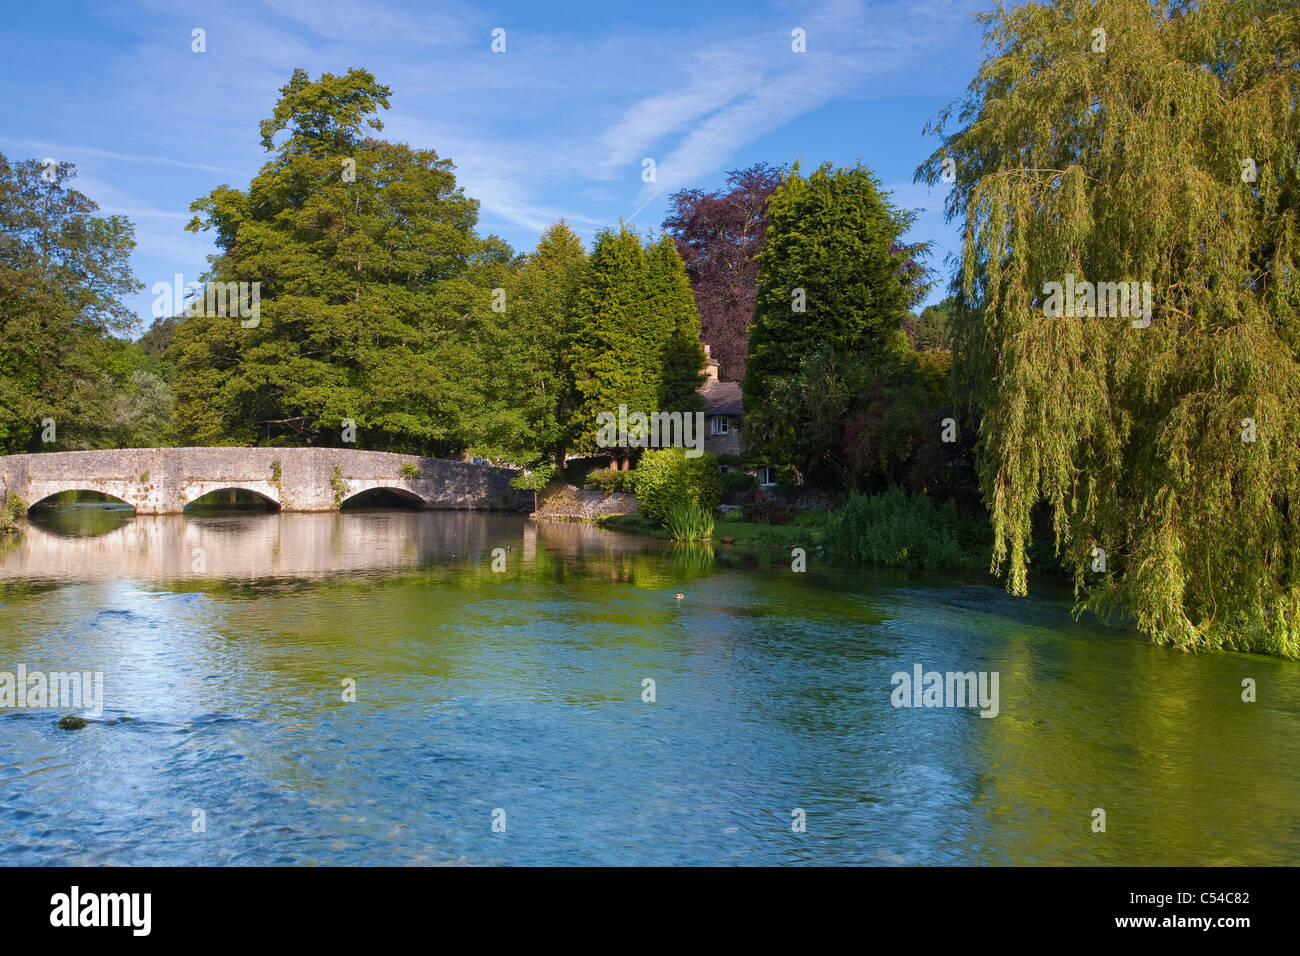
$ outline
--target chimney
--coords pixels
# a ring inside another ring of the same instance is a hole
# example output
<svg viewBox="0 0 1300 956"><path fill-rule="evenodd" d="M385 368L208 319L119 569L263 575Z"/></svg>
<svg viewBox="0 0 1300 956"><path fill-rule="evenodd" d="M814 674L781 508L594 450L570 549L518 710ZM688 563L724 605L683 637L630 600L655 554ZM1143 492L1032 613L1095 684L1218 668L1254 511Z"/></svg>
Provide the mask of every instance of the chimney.
<svg viewBox="0 0 1300 956"><path fill-rule="evenodd" d="M709 344L705 343L704 349L706 364L706 380L703 386L707 386L718 381L718 375L719 367L718 362L711 357Z"/></svg>

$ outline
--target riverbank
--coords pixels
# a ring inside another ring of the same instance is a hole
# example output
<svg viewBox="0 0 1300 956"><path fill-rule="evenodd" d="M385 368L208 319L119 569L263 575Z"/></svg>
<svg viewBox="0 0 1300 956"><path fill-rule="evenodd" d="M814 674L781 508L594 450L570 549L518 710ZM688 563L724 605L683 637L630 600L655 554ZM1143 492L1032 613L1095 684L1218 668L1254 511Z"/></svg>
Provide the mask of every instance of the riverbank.
<svg viewBox="0 0 1300 956"><path fill-rule="evenodd" d="M734 544L742 546L772 547L815 546L825 544L825 525L832 516L830 512L804 513L804 515L816 514L817 518L806 523L778 525L723 519L717 522L711 541L718 544ZM669 540L669 534L661 525L639 514L609 516L597 519L597 524L607 530Z"/></svg>
<svg viewBox="0 0 1300 956"><path fill-rule="evenodd" d="M975 572L989 568L993 535L984 516L960 509L952 499L937 505L927 497L895 487L875 494L850 496L839 509L804 509L793 511L787 524L742 521L740 510L726 511L715 525L712 542L760 547L818 547L858 564L907 569ZM668 538L666 529L639 513L597 519L602 527L615 531Z"/></svg>

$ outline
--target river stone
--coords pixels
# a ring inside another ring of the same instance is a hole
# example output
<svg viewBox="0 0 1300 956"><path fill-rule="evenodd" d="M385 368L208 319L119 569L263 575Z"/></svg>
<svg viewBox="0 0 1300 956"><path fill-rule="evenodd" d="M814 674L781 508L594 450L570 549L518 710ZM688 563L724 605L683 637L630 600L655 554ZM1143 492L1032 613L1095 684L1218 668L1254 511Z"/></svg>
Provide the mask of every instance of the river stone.
<svg viewBox="0 0 1300 956"><path fill-rule="evenodd" d="M82 729L88 725L88 721L83 718L75 716L65 716L58 721L57 725L60 729L71 730L77 730Z"/></svg>

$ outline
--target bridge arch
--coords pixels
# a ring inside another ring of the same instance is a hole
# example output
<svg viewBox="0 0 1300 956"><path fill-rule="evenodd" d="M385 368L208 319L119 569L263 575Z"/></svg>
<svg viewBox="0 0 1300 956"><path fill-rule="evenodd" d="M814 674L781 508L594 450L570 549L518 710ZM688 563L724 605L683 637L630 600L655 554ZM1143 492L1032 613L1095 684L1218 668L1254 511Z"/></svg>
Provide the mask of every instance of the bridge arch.
<svg viewBox="0 0 1300 956"><path fill-rule="evenodd" d="M350 492L342 500L339 508L389 507L393 506L420 509L426 507L426 503L422 497L409 489L394 485L374 484Z"/></svg>
<svg viewBox="0 0 1300 956"><path fill-rule="evenodd" d="M45 507L53 507L80 504L122 505L135 511L136 507L134 502L101 489L85 486L64 488L50 491L37 500L26 503L28 512ZM82 495L93 494L103 500L88 502L75 502L63 496Z"/></svg>
<svg viewBox="0 0 1300 956"><path fill-rule="evenodd" d="M284 507L277 490L270 482L252 481L218 481L191 482L182 492L184 500L183 509L187 510L208 496L225 492L233 492L240 491L248 493L277 510ZM212 501L211 504L221 504L221 501Z"/></svg>

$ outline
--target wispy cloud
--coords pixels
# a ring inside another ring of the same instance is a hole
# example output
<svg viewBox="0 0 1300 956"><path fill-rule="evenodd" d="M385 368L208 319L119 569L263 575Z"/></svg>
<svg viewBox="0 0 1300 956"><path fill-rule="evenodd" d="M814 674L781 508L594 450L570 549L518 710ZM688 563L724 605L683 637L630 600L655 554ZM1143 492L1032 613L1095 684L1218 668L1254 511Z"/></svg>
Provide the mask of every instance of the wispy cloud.
<svg viewBox="0 0 1300 956"><path fill-rule="evenodd" d="M254 0L246 4L178 8L168 0L128 0L120 5L88 5L37 58L29 41L47 28L33 15L22 24L27 42L0 37L0 54L9 62L0 84L5 150L77 162L81 189L110 211L137 221L139 272L203 271L212 237L183 232L190 202L223 182L243 187L266 161L258 130L296 66L316 75L363 67L394 90L382 137L434 150L456 162L458 182L480 203L480 225L525 250L560 216L585 236L622 218L650 224L662 216L664 197L680 188L717 181L725 169L761 160L842 158L846 147L878 159L898 153L896 126L872 126L873 107L852 118L861 128L845 128L846 103L893 103L932 88L951 100L969 74L943 80L954 36L976 47L968 11L981 0L898 0L885 4L830 0L813 7L780 1L722 0L720 6L665 3L651 8L535 8L501 0L492 8L458 0L431 5L414 0ZM490 47L493 27L507 29L507 53L494 55ZM790 32L806 30L807 53L792 52ZM191 30L206 30L206 53L191 51ZM642 159L656 160L656 181L642 183ZM919 153L921 115L911 129Z"/></svg>

